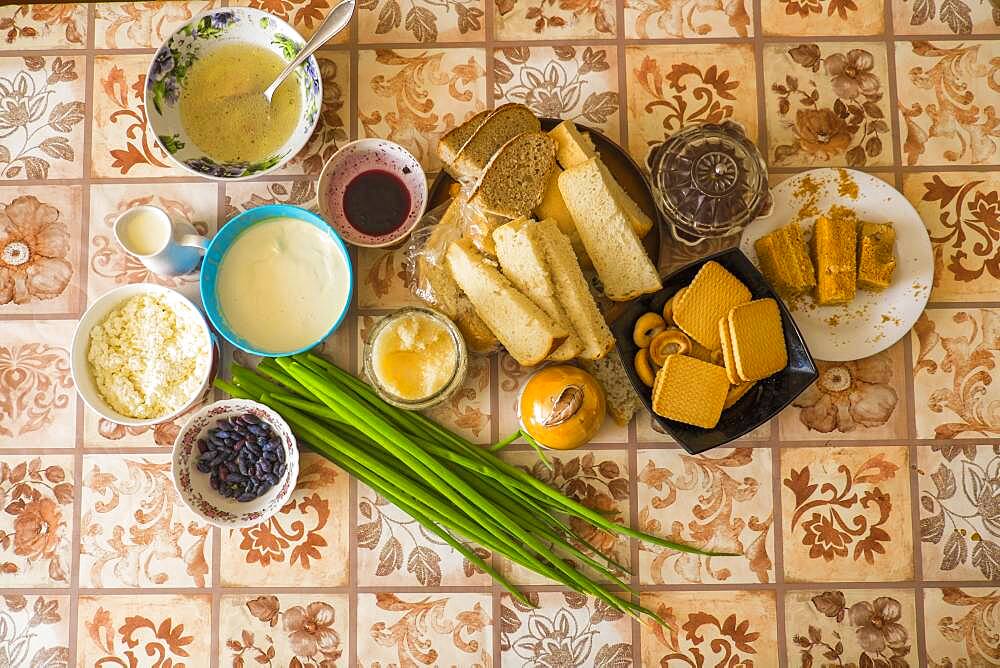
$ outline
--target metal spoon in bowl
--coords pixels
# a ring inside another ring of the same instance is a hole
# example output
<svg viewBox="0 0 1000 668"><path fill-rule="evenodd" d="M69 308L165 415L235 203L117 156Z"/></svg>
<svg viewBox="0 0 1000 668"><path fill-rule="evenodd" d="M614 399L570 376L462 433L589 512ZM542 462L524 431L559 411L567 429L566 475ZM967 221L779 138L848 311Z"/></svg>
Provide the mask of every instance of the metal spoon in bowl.
<svg viewBox="0 0 1000 668"><path fill-rule="evenodd" d="M274 93L289 75L318 49L342 30L347 27L355 11L355 0L344 0L333 8L312 36L292 61L290 61L269 86L260 93L251 93L233 96L239 98L247 98L251 99L263 95L264 103L269 107Z"/></svg>

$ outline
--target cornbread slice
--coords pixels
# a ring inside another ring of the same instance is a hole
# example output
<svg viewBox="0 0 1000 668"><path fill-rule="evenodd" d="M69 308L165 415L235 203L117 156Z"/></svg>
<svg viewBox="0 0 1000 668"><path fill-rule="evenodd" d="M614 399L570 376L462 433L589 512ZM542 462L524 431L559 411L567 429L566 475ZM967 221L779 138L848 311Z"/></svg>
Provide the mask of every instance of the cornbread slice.
<svg viewBox="0 0 1000 668"><path fill-rule="evenodd" d="M485 121L490 114L491 110L484 110L474 115L463 123L457 126L442 136L437 144L438 155L445 165L450 165L455 159L461 149L468 140Z"/></svg>
<svg viewBox="0 0 1000 668"><path fill-rule="evenodd" d="M573 330L584 347L578 356L585 360L603 359L614 346L614 338L592 294L567 237L561 233L553 220L546 219L532 223L526 227L527 234L545 250L545 257L554 284L556 297L565 310Z"/></svg>
<svg viewBox="0 0 1000 668"><path fill-rule="evenodd" d="M555 165L555 143L542 132L519 134L502 146L488 163L470 197L470 203L486 213L512 218L528 215L542 200L548 176Z"/></svg>
<svg viewBox="0 0 1000 668"><path fill-rule="evenodd" d="M631 385L617 350L612 349L610 353L602 359L583 363L584 368L593 375L605 390L607 409L613 420L620 426L625 426L629 423L641 404L639 399Z"/></svg>
<svg viewBox="0 0 1000 668"><path fill-rule="evenodd" d="M558 226L560 231L569 238L581 266L586 267L592 266L591 262L577 232L575 224L559 189L558 178L563 171L557 165L549 176L544 194L541 202L534 210L534 214L539 221L549 218L554 220Z"/></svg>
<svg viewBox="0 0 1000 668"><path fill-rule="evenodd" d="M657 270L649 258L639 238L632 228L621 205L609 193L609 174L602 168L598 158L591 159L566 171L559 176L559 188L575 223L577 231L603 285L605 295L613 301L625 301L660 289L661 283Z"/></svg>
<svg viewBox="0 0 1000 668"><path fill-rule="evenodd" d="M856 294L856 233L857 221L854 213L844 207L833 206L827 216L820 216L815 223L812 240L812 249L817 272L816 300L819 305L830 305L850 302Z"/></svg>
<svg viewBox="0 0 1000 668"><path fill-rule="evenodd" d="M801 228L796 222L789 224L757 239L755 246L763 275L780 294L789 297L804 293L816 285L815 272Z"/></svg>
<svg viewBox="0 0 1000 668"><path fill-rule="evenodd" d="M454 321L461 332L470 350L481 353L489 352L495 349L499 342L476 312L471 303L458 286L453 279L443 254L433 262L426 253L417 257L417 282L421 298L431 306L436 308ZM449 240L460 237L461 203L456 197L450 204L426 242L426 247L446 249Z"/></svg>
<svg viewBox="0 0 1000 668"><path fill-rule="evenodd" d="M512 138L524 133L540 132L541 128L539 120L526 106L510 102L495 109L476 130L468 140L464 143L448 170L457 180L463 177L473 179L478 178L497 151Z"/></svg>
<svg viewBox="0 0 1000 668"><path fill-rule="evenodd" d="M725 370L721 367L686 356L674 354L667 357L663 366L657 374L652 393L652 406L655 413L668 419L708 429L714 428L718 423L730 386Z"/></svg>
<svg viewBox="0 0 1000 668"><path fill-rule="evenodd" d="M896 266L896 261L894 255L895 233L894 227L890 224L862 223L859 234L858 259L858 286L865 289L876 291L882 290L889 286Z"/></svg>
<svg viewBox="0 0 1000 668"><path fill-rule="evenodd" d="M725 317L733 307L750 301L751 293L743 283L715 261L709 261L702 266L680 299L675 299L673 314L674 321L682 330L710 351L719 350L721 345L718 323L720 318Z"/></svg>
<svg viewBox="0 0 1000 668"><path fill-rule="evenodd" d="M535 222L527 218L521 218L494 229L493 235L497 256L502 271L515 287L526 295L548 315L560 328L565 333L566 339L562 345L548 357L554 361L565 361L575 358L582 350L582 344L571 328L566 312L556 297L555 289L546 258L546 253L544 245L526 232L525 227Z"/></svg>
<svg viewBox="0 0 1000 668"><path fill-rule="evenodd" d="M585 162L597 155L594 145L588 135L579 131L575 123L570 120L564 120L548 133L558 143L557 154L558 160L563 169L569 169Z"/></svg>
<svg viewBox="0 0 1000 668"><path fill-rule="evenodd" d="M729 313L728 320L733 355L738 376L742 381L754 381L763 379L785 368L787 364L787 354L779 308L776 301L770 297L749 302L736 307Z"/></svg>
<svg viewBox="0 0 1000 668"><path fill-rule="evenodd" d="M728 316L719 319L718 323L722 357L727 375L731 384L736 385L740 384L742 381L737 373L735 359L733 355L732 342L730 335Z"/></svg>
<svg viewBox="0 0 1000 668"><path fill-rule="evenodd" d="M482 256L465 239L450 244L447 254L448 265L456 282L469 299L482 319L515 360L523 366L533 366L542 362L565 341L565 335L558 325L525 295L520 292L493 266L485 262Z"/></svg>

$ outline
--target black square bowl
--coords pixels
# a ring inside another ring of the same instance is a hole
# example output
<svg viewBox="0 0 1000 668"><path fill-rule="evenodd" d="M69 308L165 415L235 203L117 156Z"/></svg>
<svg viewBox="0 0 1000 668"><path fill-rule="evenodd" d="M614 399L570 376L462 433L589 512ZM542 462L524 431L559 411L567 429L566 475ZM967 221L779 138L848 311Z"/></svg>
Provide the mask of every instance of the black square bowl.
<svg viewBox="0 0 1000 668"><path fill-rule="evenodd" d="M628 304L611 326L624 367L633 387L644 405L662 429L682 445L689 453L697 454L727 443L746 434L774 417L817 379L817 369L802 337L786 307L751 261L737 247L701 259L667 276L659 292L636 299ZM664 305L678 290L690 284L702 265L711 260L718 262L747 286L754 299L773 297L779 306L789 363L784 370L758 383L734 405L723 412L715 429L705 429L667 419L653 413L651 389L641 381L635 371L633 360L638 350L632 335L635 323L642 314L650 311L661 312Z"/></svg>

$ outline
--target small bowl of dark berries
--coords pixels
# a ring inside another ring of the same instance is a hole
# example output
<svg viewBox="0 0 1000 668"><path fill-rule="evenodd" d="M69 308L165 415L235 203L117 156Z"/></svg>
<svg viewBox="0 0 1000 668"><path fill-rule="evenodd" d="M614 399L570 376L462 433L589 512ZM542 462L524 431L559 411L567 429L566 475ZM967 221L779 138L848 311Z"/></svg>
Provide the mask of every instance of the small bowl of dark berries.
<svg viewBox="0 0 1000 668"><path fill-rule="evenodd" d="M280 416L268 407L254 401L231 399L213 403L201 409L183 426L174 443L173 456L173 480L182 500L194 513L215 526L230 528L251 526L265 521L286 503L293 492L298 473L298 447L290 428Z"/></svg>

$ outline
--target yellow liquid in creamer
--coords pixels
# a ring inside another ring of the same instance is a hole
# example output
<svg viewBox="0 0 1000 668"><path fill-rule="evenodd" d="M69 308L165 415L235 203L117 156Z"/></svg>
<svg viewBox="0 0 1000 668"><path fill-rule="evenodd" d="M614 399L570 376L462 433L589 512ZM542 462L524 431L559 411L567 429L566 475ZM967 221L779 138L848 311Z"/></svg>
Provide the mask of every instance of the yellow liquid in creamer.
<svg viewBox="0 0 1000 668"><path fill-rule="evenodd" d="M256 349L273 353L295 351L316 342L326 334L345 308L352 279L340 250L326 233L306 222L291 218L274 218L259 222L241 233L222 257L216 281L216 294L222 314L229 327Z"/></svg>
<svg viewBox="0 0 1000 668"><path fill-rule="evenodd" d="M257 162L276 154L294 132L299 120L302 104L296 75L289 76L276 90L269 106L262 94L287 64L282 57L264 47L243 43L229 43L207 52L192 65L184 81L179 107L182 124L191 141L209 157L217 162Z"/></svg>
<svg viewBox="0 0 1000 668"><path fill-rule="evenodd" d="M169 222L149 211L140 209L129 214L120 224L118 228L119 237L122 243L129 252L140 255L151 255L160 251L168 244L171 234L171 226Z"/></svg>

